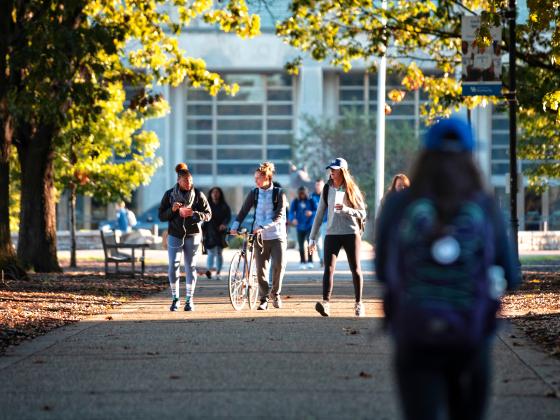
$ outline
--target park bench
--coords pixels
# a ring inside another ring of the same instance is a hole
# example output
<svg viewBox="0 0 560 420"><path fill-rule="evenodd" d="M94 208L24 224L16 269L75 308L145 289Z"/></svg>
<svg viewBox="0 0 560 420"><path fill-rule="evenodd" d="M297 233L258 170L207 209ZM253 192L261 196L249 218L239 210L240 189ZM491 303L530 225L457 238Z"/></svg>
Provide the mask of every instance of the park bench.
<svg viewBox="0 0 560 420"><path fill-rule="evenodd" d="M118 242L115 233L111 231L105 231L100 229L101 238L105 260L105 275L109 276L109 263L115 263L115 274L126 273L131 274L134 278L135 274L135 264L140 261L141 269L141 275L144 276L145 266L145 248L149 246L148 244L144 244L122 243ZM131 264L131 272L119 272L119 264ZM142 251L141 256L135 256L135 249L141 249ZM130 250L130 253L125 252L121 252L122 249L126 250Z"/></svg>

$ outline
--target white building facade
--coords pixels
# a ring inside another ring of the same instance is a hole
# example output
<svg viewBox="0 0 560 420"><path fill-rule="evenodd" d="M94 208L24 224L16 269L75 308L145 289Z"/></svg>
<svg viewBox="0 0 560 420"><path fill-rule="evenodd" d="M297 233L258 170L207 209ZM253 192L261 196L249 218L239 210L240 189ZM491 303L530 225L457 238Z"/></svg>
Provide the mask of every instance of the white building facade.
<svg viewBox="0 0 560 420"><path fill-rule="evenodd" d="M263 34L255 39L245 40L205 27L191 29L181 40L182 47L190 56L204 58L209 69L220 73L228 83L239 83L240 91L233 97L222 94L213 97L200 90L189 88L186 83L176 88L166 86L161 89L170 104L172 112L162 119L149 121L146 128L156 131L160 140L159 154L164 163L147 186L140 188L135 197L135 209L139 214L159 203L164 192L176 182L174 167L179 162L186 162L193 173L195 185L205 191L214 186L222 187L234 213L238 210L247 191L254 186L254 171L259 163L266 160L274 162L277 168L276 180L284 185L289 183L289 164L292 159L292 139L303 131L303 115L334 120L351 108L375 118L377 107L377 78L356 65L351 72L345 73L326 64L306 59L297 77L289 75L284 71L284 64L297 56L298 52L285 44L274 35L270 19L263 19ZM489 106L471 111L471 121L477 137L476 157L480 166L494 190L505 213L509 214L509 165L508 154L509 150L507 113L498 111ZM554 186L541 195L529 192L522 186L518 198L518 215L521 230L560 229L560 188ZM419 138L424 127L419 110L421 103L427 99L419 91L407 94L403 101L392 106L393 110L387 117L387 130L393 121L407 122ZM387 89L400 88L398 79L387 77ZM528 163L520 162L518 170Z"/></svg>

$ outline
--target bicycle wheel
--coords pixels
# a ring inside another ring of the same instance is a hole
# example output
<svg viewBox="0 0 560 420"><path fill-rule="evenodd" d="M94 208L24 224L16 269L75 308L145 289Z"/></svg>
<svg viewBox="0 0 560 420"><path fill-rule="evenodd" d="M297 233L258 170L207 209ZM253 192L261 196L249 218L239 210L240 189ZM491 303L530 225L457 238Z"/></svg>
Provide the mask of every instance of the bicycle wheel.
<svg viewBox="0 0 560 420"><path fill-rule="evenodd" d="M258 307L259 286L256 274L255 261L252 261L251 273L248 284L248 297L250 309L254 310Z"/></svg>
<svg viewBox="0 0 560 420"><path fill-rule="evenodd" d="M230 266L228 281L229 296L232 305L235 310L241 310L245 304L246 300L247 286L244 278L245 258L240 251L233 256Z"/></svg>

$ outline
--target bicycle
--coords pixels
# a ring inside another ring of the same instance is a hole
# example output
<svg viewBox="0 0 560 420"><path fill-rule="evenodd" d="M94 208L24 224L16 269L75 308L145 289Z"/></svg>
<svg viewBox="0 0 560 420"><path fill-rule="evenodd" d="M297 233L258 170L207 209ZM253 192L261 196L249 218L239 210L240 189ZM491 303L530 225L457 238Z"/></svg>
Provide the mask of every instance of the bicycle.
<svg viewBox="0 0 560 420"><path fill-rule="evenodd" d="M258 236L244 230L239 232L239 236L243 236L243 243L241 249L235 253L231 261L228 278L228 285L230 301L234 309L240 311L248 300L249 306L252 310L257 307L259 291L259 287L256 275L254 252L254 241L258 240Z"/></svg>

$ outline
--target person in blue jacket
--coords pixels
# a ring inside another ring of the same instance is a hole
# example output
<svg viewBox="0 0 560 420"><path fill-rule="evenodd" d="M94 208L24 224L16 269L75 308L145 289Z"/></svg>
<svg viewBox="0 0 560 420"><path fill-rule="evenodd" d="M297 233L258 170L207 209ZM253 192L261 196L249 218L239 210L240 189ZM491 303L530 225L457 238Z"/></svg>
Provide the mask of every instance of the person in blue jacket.
<svg viewBox="0 0 560 420"><path fill-rule="evenodd" d="M289 214L289 220L292 225L296 226L300 257L300 268L302 269L313 268L312 255L306 245L309 241L309 237L313 223L314 217L317 207L316 203L313 199L309 198L307 190L305 187L299 187L297 197L292 201Z"/></svg>

